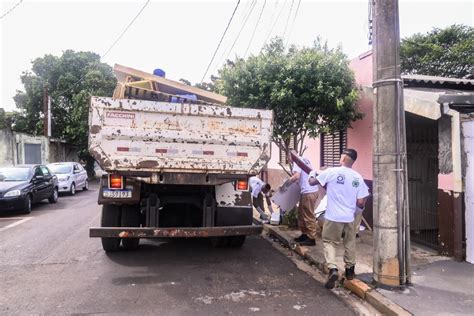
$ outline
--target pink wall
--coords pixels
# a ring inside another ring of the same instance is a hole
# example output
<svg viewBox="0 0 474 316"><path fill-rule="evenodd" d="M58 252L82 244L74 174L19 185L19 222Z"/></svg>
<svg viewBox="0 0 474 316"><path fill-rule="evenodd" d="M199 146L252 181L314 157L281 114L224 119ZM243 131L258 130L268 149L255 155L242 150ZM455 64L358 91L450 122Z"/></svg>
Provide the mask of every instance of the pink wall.
<svg viewBox="0 0 474 316"><path fill-rule="evenodd" d="M355 80L358 85L367 86L371 86L373 81L373 73L372 52L370 51L362 54L350 61L349 67L353 70L355 76Z"/></svg>
<svg viewBox="0 0 474 316"><path fill-rule="evenodd" d="M358 153L358 158L353 168L360 173L366 180L373 180L372 172L373 116L373 102L370 96L366 94L362 91L362 86L371 86L372 82L372 52L367 52L354 59L350 63L350 67L354 72L357 85L361 88L360 97L358 104L360 112L364 113L363 119L352 123L352 128L347 129L348 142L347 147L355 149Z"/></svg>
<svg viewBox="0 0 474 316"><path fill-rule="evenodd" d="M450 174L439 174L438 177L438 188L445 191L454 191L454 177L453 173L448 173Z"/></svg>
<svg viewBox="0 0 474 316"><path fill-rule="evenodd" d="M352 123L352 128L347 128L347 138L348 140L347 147L355 149L358 153L358 158L353 168L363 176L367 180L373 180L372 169L373 127L373 123L372 100L367 96L362 94L358 103L360 112L365 114L363 119Z"/></svg>
<svg viewBox="0 0 474 316"><path fill-rule="evenodd" d="M304 156L308 158L311 162L313 169L320 170L320 139L318 138L315 139L311 138L306 138L304 145L308 147L307 148L303 155Z"/></svg>

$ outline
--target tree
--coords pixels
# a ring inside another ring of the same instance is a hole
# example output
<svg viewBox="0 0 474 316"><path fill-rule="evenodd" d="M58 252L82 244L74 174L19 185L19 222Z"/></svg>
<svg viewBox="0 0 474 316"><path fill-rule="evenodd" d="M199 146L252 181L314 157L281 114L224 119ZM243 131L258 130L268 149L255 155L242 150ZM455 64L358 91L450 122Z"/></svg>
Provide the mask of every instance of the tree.
<svg viewBox="0 0 474 316"><path fill-rule="evenodd" d="M43 127L43 88L47 87L52 100L51 104L52 122L52 136L66 141L77 146L80 159L86 161L89 173L93 170L94 159L88 153L88 112L90 96L111 96L116 85L116 80L110 66L100 61L100 56L92 52L77 52L66 49L60 57L49 55L35 59L32 63L32 70L22 73L21 78L25 91L17 91L14 100L20 112L17 116L14 123L13 130L37 135L42 133Z"/></svg>
<svg viewBox="0 0 474 316"><path fill-rule="evenodd" d="M218 91L228 97L228 103L233 106L269 109L274 111L274 119L273 140L282 150L288 150L290 146L290 138L295 137L295 148L301 155L305 150L303 141L306 136L317 137L321 133L334 132L350 126L351 122L362 117L355 106L357 95L353 74L349 68L347 59L340 48L330 49L318 39L312 47L299 49L293 46L286 52L282 39L276 38L262 50L259 55L237 60L224 66L219 72L221 80L217 82Z"/></svg>
<svg viewBox="0 0 474 316"><path fill-rule="evenodd" d="M416 74L449 77L462 78L473 73L474 57L474 28L466 25L452 25L444 29L434 28L432 31L425 34L416 34L402 40L400 53L402 74Z"/></svg>

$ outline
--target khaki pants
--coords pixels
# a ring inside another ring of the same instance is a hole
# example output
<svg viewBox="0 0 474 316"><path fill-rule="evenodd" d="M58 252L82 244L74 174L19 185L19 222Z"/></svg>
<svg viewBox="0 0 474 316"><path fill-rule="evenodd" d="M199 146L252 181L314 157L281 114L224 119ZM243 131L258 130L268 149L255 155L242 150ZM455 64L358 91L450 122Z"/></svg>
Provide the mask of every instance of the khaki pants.
<svg viewBox="0 0 474 316"><path fill-rule="evenodd" d="M309 238L314 239L316 238L316 234L317 226L316 219L314 213L315 206L318 196L318 192L302 194L299 202L297 218L298 222L299 229L301 230L302 234L306 234Z"/></svg>
<svg viewBox="0 0 474 316"><path fill-rule="evenodd" d="M325 219L322 234L325 260L329 269L337 269L336 260L336 247L341 241L342 232L344 232L343 244L345 250L343 260L344 258L345 267L348 268L354 266L356 262L355 260L356 244L356 235L361 219L361 214L356 214L355 220L350 223L343 223L335 222Z"/></svg>

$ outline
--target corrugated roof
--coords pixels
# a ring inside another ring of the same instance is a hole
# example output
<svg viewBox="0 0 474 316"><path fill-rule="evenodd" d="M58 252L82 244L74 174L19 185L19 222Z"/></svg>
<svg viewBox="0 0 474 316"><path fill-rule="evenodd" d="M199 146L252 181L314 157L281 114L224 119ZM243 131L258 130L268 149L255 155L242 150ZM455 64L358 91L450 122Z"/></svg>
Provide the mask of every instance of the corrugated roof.
<svg viewBox="0 0 474 316"><path fill-rule="evenodd" d="M458 85L462 90L462 87L474 87L474 80L466 79L451 78L434 76L420 75L402 75L402 79L403 79L405 84L426 84L430 85L431 84L440 86L447 85Z"/></svg>

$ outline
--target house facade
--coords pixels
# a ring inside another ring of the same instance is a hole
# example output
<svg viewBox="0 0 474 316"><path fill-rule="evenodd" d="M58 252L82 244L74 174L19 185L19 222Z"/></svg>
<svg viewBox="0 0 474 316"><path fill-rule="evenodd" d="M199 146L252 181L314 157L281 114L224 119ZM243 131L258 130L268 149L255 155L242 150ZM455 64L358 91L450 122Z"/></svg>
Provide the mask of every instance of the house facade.
<svg viewBox="0 0 474 316"><path fill-rule="evenodd" d="M472 93L474 89L474 80L457 79L422 76L403 76L404 84L404 101L406 117L406 129L411 237L413 242L438 250L442 254L455 257L462 261L466 256L466 230L468 230L464 197L464 184L466 177L462 164L463 156L462 151L464 138L461 128L462 115L439 104L438 99L441 94L462 92ZM352 123L351 127L339 132L306 141L307 150L304 155L310 159L315 168L336 165L344 148L355 148L359 155L354 167L364 178L369 187L372 188L373 122L373 110L374 102L372 85L373 75L372 52L367 52L351 61L350 66L354 72L356 81L360 91L359 109L364 115L363 119ZM279 153L277 148L273 148L272 160L269 166L269 181L276 180ZM364 216L372 226L372 201L369 200ZM474 230L474 225L468 229Z"/></svg>

